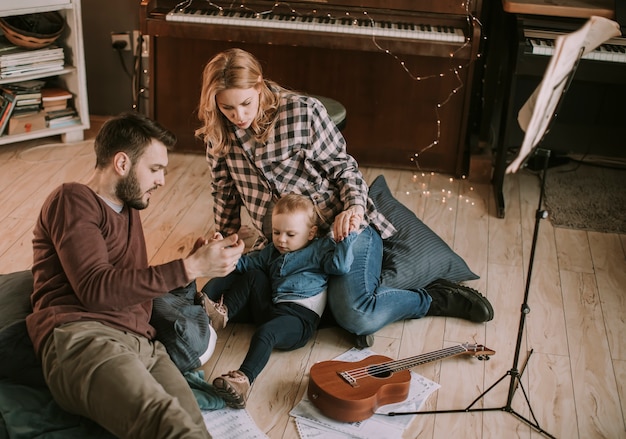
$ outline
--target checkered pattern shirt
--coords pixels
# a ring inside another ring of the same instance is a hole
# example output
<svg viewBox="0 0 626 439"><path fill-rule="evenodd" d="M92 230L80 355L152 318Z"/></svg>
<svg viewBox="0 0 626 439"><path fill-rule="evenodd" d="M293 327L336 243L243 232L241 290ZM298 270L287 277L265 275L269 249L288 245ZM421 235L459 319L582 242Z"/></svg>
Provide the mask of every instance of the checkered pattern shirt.
<svg viewBox="0 0 626 439"><path fill-rule="evenodd" d="M258 143L248 131L232 125L231 140L232 146L226 156L218 157L208 154L212 177L212 194L214 198L214 212L217 228L224 236L237 232L241 225L240 212L241 206L245 206L255 228L262 232L263 220L273 202L284 194L295 193L307 195L313 202L322 224L330 227L336 215L353 205L364 206L365 220L379 230L383 239L395 234L395 227L377 210L368 195L368 188L355 159L346 153L346 144L342 135L330 118L324 106L316 98L286 93L280 100L279 115L273 137L265 144ZM263 242L257 242L256 247L267 242L262 238Z"/></svg>

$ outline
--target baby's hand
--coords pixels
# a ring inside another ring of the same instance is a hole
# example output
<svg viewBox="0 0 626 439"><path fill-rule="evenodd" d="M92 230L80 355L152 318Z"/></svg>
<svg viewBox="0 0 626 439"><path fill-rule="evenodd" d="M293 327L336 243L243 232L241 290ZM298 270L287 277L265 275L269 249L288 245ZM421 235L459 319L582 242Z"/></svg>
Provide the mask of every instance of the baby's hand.
<svg viewBox="0 0 626 439"><path fill-rule="evenodd" d="M256 235L256 231L254 229L247 225L242 225L244 226L241 226L238 232L238 235L240 239L244 239L244 240L255 236Z"/></svg>
<svg viewBox="0 0 626 439"><path fill-rule="evenodd" d="M196 239L196 240L192 247L192 248L189 254L190 255L194 254L196 251L205 245L208 244L208 240L204 238L200 237Z"/></svg>

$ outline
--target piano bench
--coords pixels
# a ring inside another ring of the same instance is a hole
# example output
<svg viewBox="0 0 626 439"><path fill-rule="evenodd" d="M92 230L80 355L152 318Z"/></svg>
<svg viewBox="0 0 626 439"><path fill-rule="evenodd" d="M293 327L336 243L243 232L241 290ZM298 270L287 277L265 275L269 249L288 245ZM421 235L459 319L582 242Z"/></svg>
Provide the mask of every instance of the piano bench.
<svg viewBox="0 0 626 439"><path fill-rule="evenodd" d="M333 99L327 97L316 95L309 95L319 100L325 107L330 117L333 121L339 130L343 130L345 126L346 122L347 112L346 108L339 102Z"/></svg>

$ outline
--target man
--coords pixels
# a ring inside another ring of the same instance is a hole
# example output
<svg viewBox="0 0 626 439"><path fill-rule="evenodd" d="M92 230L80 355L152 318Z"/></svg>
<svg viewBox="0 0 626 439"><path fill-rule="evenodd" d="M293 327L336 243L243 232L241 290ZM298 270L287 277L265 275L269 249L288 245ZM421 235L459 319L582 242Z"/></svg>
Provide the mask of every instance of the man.
<svg viewBox="0 0 626 439"><path fill-rule="evenodd" d="M46 200L34 229L33 250L34 291L31 297L33 312L27 319L28 331L36 352L41 358L45 379L55 400L65 410L90 418L120 438L208 438L201 412L187 382L171 360L162 344L154 340L155 330L149 323L153 299L175 288L186 285L197 277L220 277L232 272L245 247L235 234L220 241L200 241L188 257L149 267L139 211L147 207L153 191L163 185L168 160L167 151L176 141L175 136L157 123L138 113L125 113L106 122L95 139L96 165L93 175L86 184L66 183L54 190Z"/></svg>

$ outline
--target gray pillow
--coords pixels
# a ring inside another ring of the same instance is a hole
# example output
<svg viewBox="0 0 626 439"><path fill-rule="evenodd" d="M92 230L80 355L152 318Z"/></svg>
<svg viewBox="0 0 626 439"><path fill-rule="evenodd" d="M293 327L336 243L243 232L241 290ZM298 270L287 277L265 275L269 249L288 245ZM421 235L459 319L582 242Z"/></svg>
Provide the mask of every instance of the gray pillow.
<svg viewBox="0 0 626 439"><path fill-rule="evenodd" d="M5 274L0 274L0 329L5 327L19 320L25 319L26 316L32 312L30 300L30 296L33 290L33 276L30 270L21 271Z"/></svg>
<svg viewBox="0 0 626 439"><path fill-rule="evenodd" d="M384 176L379 175L370 186L369 195L377 208L394 226L398 231L395 235L383 241L384 247L382 282L385 286L401 289L410 289L423 288L436 279L444 279L454 282L479 279L479 276L472 272L462 258L458 255L408 208L394 198L386 183Z"/></svg>

